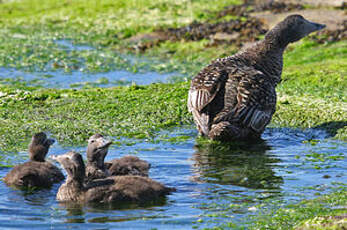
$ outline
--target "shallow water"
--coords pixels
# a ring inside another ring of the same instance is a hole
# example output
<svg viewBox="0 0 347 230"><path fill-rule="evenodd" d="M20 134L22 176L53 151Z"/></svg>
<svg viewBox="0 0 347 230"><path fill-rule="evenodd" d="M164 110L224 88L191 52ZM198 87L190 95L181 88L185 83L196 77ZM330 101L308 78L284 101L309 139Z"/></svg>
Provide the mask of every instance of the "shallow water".
<svg viewBox="0 0 347 230"><path fill-rule="evenodd" d="M55 202L55 194L59 185L54 186L51 190L44 190L30 194L15 190L6 186L0 181L0 228L27 229L39 228L44 229L50 228L59 229L71 228L80 229L191 229L196 226L200 228L211 227L232 221L238 225L245 225L247 221L247 216L259 210L259 204L266 204L266 209L271 209L306 198L312 198L317 195L324 193L346 181L346 172L347 162L345 156L347 144L343 142L327 139L324 132L317 130L302 130L268 128L263 136L264 142L251 145L241 145L224 148L219 146L203 145L199 147L195 143L196 131L191 127L164 131L161 136L189 136L186 141L177 143L161 142L135 142L125 139L120 140L121 146L112 146L106 159L110 159L128 154L135 154L151 163L150 177L162 182L169 186L176 187L178 191L167 197L165 204L151 207L139 207L135 209L111 209L104 207L68 207ZM55 143L49 153L60 154L72 149L83 152L86 147L63 147ZM27 153L21 152L19 157L5 156L12 163L22 162ZM11 169L3 167L0 172L2 178Z"/></svg>
<svg viewBox="0 0 347 230"><path fill-rule="evenodd" d="M47 71L38 72L32 71L27 71L11 68L0 67L0 83L9 84L23 84L31 86L39 86L49 88L71 88L94 87L96 86L101 87L109 87L113 86L137 84L138 85L147 85L153 83L166 83L174 81L179 78L179 73L158 73L153 71L139 72L134 73L134 72L124 70L116 69L106 72L91 73L87 72L82 69L75 69L67 72L62 68L58 68L55 70L51 68ZM96 49L90 46L73 44L71 40L55 40L54 42L58 47L58 48L67 52L80 52L92 50ZM144 60L130 56L124 57L124 59L133 65Z"/></svg>
<svg viewBox="0 0 347 230"><path fill-rule="evenodd" d="M153 83L161 82L166 83L170 81L170 77L174 76L174 74L162 74L154 72L134 73L123 70L116 70L103 73L89 73L78 71L78 70L67 73L61 70L46 72L22 72L24 71L8 68L0 68L0 82L7 84L22 83L31 86L41 86L47 88L80 88L88 86L108 87L122 85L129 85L133 84L142 85L147 85Z"/></svg>

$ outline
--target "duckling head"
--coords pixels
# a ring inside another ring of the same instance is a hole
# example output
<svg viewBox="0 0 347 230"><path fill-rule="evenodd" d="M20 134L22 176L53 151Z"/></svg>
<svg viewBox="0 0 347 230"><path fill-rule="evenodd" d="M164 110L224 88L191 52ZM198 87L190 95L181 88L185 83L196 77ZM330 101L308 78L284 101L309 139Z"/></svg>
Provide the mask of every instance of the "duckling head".
<svg viewBox="0 0 347 230"><path fill-rule="evenodd" d="M107 154L109 146L112 144L112 141L108 140L105 138L100 134L94 134L94 135L90 137L88 141L87 152L87 158L88 164L90 164L94 165L98 168L103 168L104 166L104 160Z"/></svg>
<svg viewBox="0 0 347 230"><path fill-rule="evenodd" d="M325 25L313 22L307 20L301 15L296 14L288 16L265 35L265 39L269 41L276 42L283 47L287 46L289 44L297 41L313 32L320 30L326 27Z"/></svg>
<svg viewBox="0 0 347 230"><path fill-rule="evenodd" d="M50 139L46 137L48 136L43 132L41 132L34 134L32 137L31 144L30 142L28 150L29 152L30 160L44 162L50 146L55 142L54 139Z"/></svg>
<svg viewBox="0 0 347 230"><path fill-rule="evenodd" d="M66 171L68 176L67 181L72 181L77 182L81 184L83 183L85 175L85 165L82 158L81 154L78 153L74 151L70 151L62 155L55 155L51 156L52 159L60 163L62 166Z"/></svg>

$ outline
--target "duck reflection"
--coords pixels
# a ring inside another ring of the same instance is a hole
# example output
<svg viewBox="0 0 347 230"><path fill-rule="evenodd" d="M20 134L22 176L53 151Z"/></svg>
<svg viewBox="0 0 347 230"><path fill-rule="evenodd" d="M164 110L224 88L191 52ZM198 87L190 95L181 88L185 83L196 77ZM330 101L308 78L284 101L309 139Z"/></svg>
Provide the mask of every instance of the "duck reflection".
<svg viewBox="0 0 347 230"><path fill-rule="evenodd" d="M279 176L276 176L273 170L273 164L280 162L280 160L266 151L271 149L266 142L262 140L255 143L241 143L225 144L207 142L201 138L197 140L198 143L195 147L196 151L193 156L194 163L193 168L194 174L193 179L194 181L212 183L223 185L233 185L255 189L278 189L283 182L283 178Z"/></svg>

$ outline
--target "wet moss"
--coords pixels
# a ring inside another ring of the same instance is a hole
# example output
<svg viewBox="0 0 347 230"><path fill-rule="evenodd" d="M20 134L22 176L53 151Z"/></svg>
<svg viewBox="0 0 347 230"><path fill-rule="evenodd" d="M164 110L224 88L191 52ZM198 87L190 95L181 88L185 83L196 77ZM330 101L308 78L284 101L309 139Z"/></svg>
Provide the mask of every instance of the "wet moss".
<svg viewBox="0 0 347 230"><path fill-rule="evenodd" d="M289 205L281 209L266 213L261 213L253 216L248 229L322 229L343 229L346 219L345 213L346 209L345 205L346 203L347 192L345 188L340 188L340 190L327 195L322 196L316 199L306 200L296 204Z"/></svg>
<svg viewBox="0 0 347 230"><path fill-rule="evenodd" d="M120 87L105 89L63 90L43 89L37 90L28 88L20 90L14 87L0 86L1 95L0 99L1 129L2 138L1 149L16 148L20 146L20 142L26 139L34 132L42 130L52 133L60 142L74 144L82 143L92 134L98 132L113 136L122 136L140 138L152 138L159 129L174 127L183 124L191 123L191 119L187 112L185 104L186 92L188 84L184 82L173 85L155 84L144 87L140 86Z"/></svg>

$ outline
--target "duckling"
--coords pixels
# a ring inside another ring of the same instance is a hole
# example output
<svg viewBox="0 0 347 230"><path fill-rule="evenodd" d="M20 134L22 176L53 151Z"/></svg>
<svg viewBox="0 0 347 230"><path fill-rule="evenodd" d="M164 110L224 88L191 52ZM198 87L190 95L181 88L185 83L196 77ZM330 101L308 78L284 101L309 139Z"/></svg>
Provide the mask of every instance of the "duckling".
<svg viewBox="0 0 347 230"><path fill-rule="evenodd" d="M120 176L110 177L103 179L94 180L86 184L84 183L85 171L85 167L81 154L72 151L62 155L51 157L60 163L67 173L67 177L66 181L59 189L56 197L58 201L72 201L80 203L120 203L127 202L139 204L160 199L174 191L176 189L167 187L160 183L145 177L137 176Z"/></svg>
<svg viewBox="0 0 347 230"><path fill-rule="evenodd" d="M7 185L22 188L24 189L29 188L47 188L51 187L53 183L56 183L61 181L65 178L61 171L54 165L51 163L44 160L48 152L50 146L54 143L54 139L47 139L47 135L42 132L33 135L31 142L28 149L29 153L29 161L22 164L16 166L5 176L4 181Z"/></svg>
<svg viewBox="0 0 347 230"><path fill-rule="evenodd" d="M288 44L295 42L315 31L323 29L325 25L320 24L308 21L300 15L290 15L283 20L267 33L262 41L256 43L249 47L244 49L232 56L215 60L209 65L204 68L192 79L190 89L188 95L188 109L192 114L196 125L200 135L208 137L213 140L228 141L243 139L249 139L260 138L265 128L270 122L275 111L276 103L276 93L275 88L281 80L281 76L283 63L283 53Z"/></svg>
<svg viewBox="0 0 347 230"><path fill-rule="evenodd" d="M109 176L128 175L135 175L148 177L148 172L150 167L149 163L137 157L133 156L125 156L121 158L112 160L112 161L104 163L105 157L108 151L108 147L113 143L106 139L100 134L95 134L89 138L88 142L87 153L87 160L86 175L88 180L98 179L105 178Z"/></svg>
<svg viewBox="0 0 347 230"><path fill-rule="evenodd" d="M100 134L95 134L90 137L88 141L87 151L87 158L86 177L89 181L90 180L105 178L111 175L105 166L104 161L108 151L108 148L112 143L113 142L106 139Z"/></svg>

